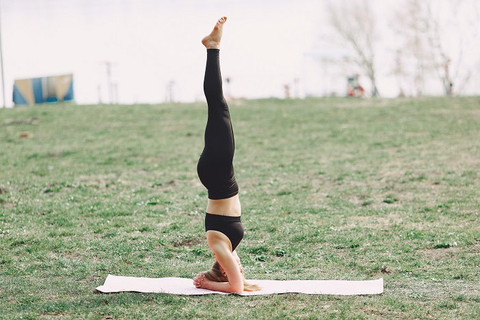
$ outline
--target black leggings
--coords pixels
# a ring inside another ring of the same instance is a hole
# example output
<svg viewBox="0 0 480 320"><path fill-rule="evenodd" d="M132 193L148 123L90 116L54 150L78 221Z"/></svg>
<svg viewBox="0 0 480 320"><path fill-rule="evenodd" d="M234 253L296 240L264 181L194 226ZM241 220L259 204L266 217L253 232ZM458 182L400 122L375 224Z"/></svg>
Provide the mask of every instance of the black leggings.
<svg viewBox="0 0 480 320"><path fill-rule="evenodd" d="M207 59L204 83L204 90L208 106L208 119L205 132L205 146L198 162L197 171L199 177L203 185L207 188L209 199L225 199L238 194L238 187L234 175L233 160L235 148L234 136L228 107L223 95L221 74L219 60L219 49L207 49Z"/></svg>

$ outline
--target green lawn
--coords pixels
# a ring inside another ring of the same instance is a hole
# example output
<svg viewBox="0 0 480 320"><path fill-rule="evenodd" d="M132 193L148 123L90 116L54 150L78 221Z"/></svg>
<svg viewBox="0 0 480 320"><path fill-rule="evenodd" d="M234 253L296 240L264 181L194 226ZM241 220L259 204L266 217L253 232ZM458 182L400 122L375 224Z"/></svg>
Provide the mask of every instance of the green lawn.
<svg viewBox="0 0 480 320"><path fill-rule="evenodd" d="M206 107L204 103L123 106L95 105L90 106L54 105L0 110L0 319L377 319L479 319L480 312L480 97L376 100L329 99L237 101L230 104L237 145L235 165L242 203L246 234L238 249L248 279L333 279L360 280L384 278L384 294L371 296L314 296L291 294L258 297L212 296L189 297L158 294L95 294L95 287L101 285L108 274L153 277L191 277L211 266L213 259L206 245L203 222L207 195L196 174L196 163L203 146Z"/></svg>

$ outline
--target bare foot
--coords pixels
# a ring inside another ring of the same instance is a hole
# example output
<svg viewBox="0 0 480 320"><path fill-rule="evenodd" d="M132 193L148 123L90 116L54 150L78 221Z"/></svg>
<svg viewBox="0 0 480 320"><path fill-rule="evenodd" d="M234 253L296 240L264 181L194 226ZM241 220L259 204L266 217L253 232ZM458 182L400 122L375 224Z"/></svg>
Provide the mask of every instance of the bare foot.
<svg viewBox="0 0 480 320"><path fill-rule="evenodd" d="M212 32L207 36L202 39L202 44L208 49L219 49L220 47L220 43L223 31L223 26L227 19L228 18L224 16L219 19L216 24Z"/></svg>

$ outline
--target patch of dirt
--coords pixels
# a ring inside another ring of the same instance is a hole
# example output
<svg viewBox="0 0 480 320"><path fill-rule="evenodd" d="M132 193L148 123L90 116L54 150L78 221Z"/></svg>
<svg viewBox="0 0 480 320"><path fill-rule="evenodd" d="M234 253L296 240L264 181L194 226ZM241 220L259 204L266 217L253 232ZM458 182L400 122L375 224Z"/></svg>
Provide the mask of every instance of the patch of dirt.
<svg viewBox="0 0 480 320"><path fill-rule="evenodd" d="M15 125L20 125L25 124L34 125L38 124L38 118L34 117L30 118L13 120L9 120L4 123L8 126Z"/></svg>
<svg viewBox="0 0 480 320"><path fill-rule="evenodd" d="M102 280L106 277L94 276L89 276L81 280L78 281L82 282L86 282L88 283L92 282L96 282L100 280Z"/></svg>
<svg viewBox="0 0 480 320"><path fill-rule="evenodd" d="M88 186L96 186L100 189L105 189L107 188L107 184L117 180L117 178L115 174L107 174L105 175L95 175L91 176L83 175L78 176L75 181L76 184L84 184Z"/></svg>
<svg viewBox="0 0 480 320"><path fill-rule="evenodd" d="M395 293L396 296L401 297L422 297L423 301L432 300L437 300L448 299L456 295L464 295L468 298L473 297L478 290L478 283L473 281L469 282L457 280L453 281L441 280L442 281L428 280L422 280L412 281L407 283L401 280L392 280L391 278L389 285L388 293Z"/></svg>
<svg viewBox="0 0 480 320"><path fill-rule="evenodd" d="M9 202L0 202L0 205L8 208L15 208L16 206L16 204Z"/></svg>
<svg viewBox="0 0 480 320"><path fill-rule="evenodd" d="M188 246L188 247L192 246L197 245L203 242L204 240L198 237L192 237L194 238L188 237L184 237L186 238L182 238L176 239L173 241L172 242L175 247L179 247Z"/></svg>
<svg viewBox="0 0 480 320"><path fill-rule="evenodd" d="M480 116L480 110L477 109L469 110L464 109L460 106L456 105L456 108L454 109L439 109L435 111L436 114L441 115L458 115L458 108L462 108L463 109L462 111L463 114L467 114L473 116Z"/></svg>
<svg viewBox="0 0 480 320"><path fill-rule="evenodd" d="M365 313L371 315L375 315L384 317L385 315L385 314L377 310L373 309L369 307L364 307L366 308L360 308L360 310L361 310Z"/></svg>
<svg viewBox="0 0 480 320"><path fill-rule="evenodd" d="M20 138L29 138L33 137L33 134L29 132L21 132L19 135Z"/></svg>
<svg viewBox="0 0 480 320"><path fill-rule="evenodd" d="M352 223L348 225L376 228L380 225L385 226L402 223L405 219L398 214L393 214L393 213L382 217L376 216L353 216L348 218Z"/></svg>
<svg viewBox="0 0 480 320"><path fill-rule="evenodd" d="M146 182L139 181L135 181L119 179L120 180L116 181L122 185L126 186L139 187L148 187L151 185L144 183Z"/></svg>
<svg viewBox="0 0 480 320"><path fill-rule="evenodd" d="M80 260L81 258L78 252L67 252L59 254L52 252L48 252L47 255L48 258L53 259L63 259L76 260Z"/></svg>
<svg viewBox="0 0 480 320"><path fill-rule="evenodd" d="M47 156L50 157L57 157L63 154L61 153L63 152L51 152L47 153Z"/></svg>
<svg viewBox="0 0 480 320"><path fill-rule="evenodd" d="M346 197L350 202L360 207L377 208L375 209L386 207L401 206L400 199L393 197L388 198L386 195L378 194L376 196L367 198L361 198L357 196L353 195Z"/></svg>
<svg viewBox="0 0 480 320"><path fill-rule="evenodd" d="M451 247L447 248L430 248L417 250L417 252L431 260L435 260L438 261L443 260L447 260L459 256L460 252L462 252L462 248L460 247Z"/></svg>
<svg viewBox="0 0 480 320"><path fill-rule="evenodd" d="M203 187L203 186L199 179L197 178L193 179L191 179L190 178L189 183L192 185L196 187Z"/></svg>
<svg viewBox="0 0 480 320"><path fill-rule="evenodd" d="M171 225L173 223L171 222L160 222L162 223L158 223L157 226L162 227L167 227Z"/></svg>

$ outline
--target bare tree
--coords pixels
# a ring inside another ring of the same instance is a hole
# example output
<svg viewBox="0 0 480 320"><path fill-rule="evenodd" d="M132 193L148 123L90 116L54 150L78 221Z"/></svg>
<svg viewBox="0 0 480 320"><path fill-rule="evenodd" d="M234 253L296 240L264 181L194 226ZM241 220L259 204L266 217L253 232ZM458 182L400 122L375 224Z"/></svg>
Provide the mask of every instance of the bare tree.
<svg viewBox="0 0 480 320"><path fill-rule="evenodd" d="M429 68L429 63L428 46L423 35L425 29L420 18L420 12L421 2L416 0L406 0L399 11L396 12L395 17L391 25L395 34L399 40L398 42L399 46L397 52L396 61L400 58L407 61L407 65L412 66L412 70L405 70L403 75L408 78L412 77L415 92L414 95L419 96L423 95L426 74ZM407 66L405 69L409 69Z"/></svg>
<svg viewBox="0 0 480 320"><path fill-rule="evenodd" d="M395 65L392 74L396 77L398 88L399 86L399 97L404 97L405 95L405 89L403 83L407 75L405 70L403 58L400 50L397 50L395 54Z"/></svg>
<svg viewBox="0 0 480 320"><path fill-rule="evenodd" d="M371 7L371 3L367 0L355 1L336 1L334 5L331 1L328 4L328 8L330 19L332 25L346 43L351 47L355 54L355 63L365 72L371 83L371 93L372 97L378 97L379 93L376 82L376 72L375 63L374 44L377 39L375 27L375 16Z"/></svg>
<svg viewBox="0 0 480 320"><path fill-rule="evenodd" d="M419 18L420 18L424 28L424 34L431 50L432 50L433 66L434 69L441 81L444 89L445 95L450 96L453 94L453 80L450 73L451 60L442 42L442 33L439 18L433 14L430 1L423 1L423 7L420 1L420 13Z"/></svg>
<svg viewBox="0 0 480 320"><path fill-rule="evenodd" d="M397 35L401 36L404 40L400 42L403 50L415 60L414 79L417 95L422 95L425 72L433 72L440 80L446 95L452 95L454 83L457 92L461 93L471 78L474 69L465 67L465 52L473 49L477 46L478 34L478 19L459 19L460 10L478 10L476 2L460 0L439 1L425 0L407 0L399 13L398 11L394 29ZM440 8L449 13L441 15ZM465 33L465 29L470 32Z"/></svg>

